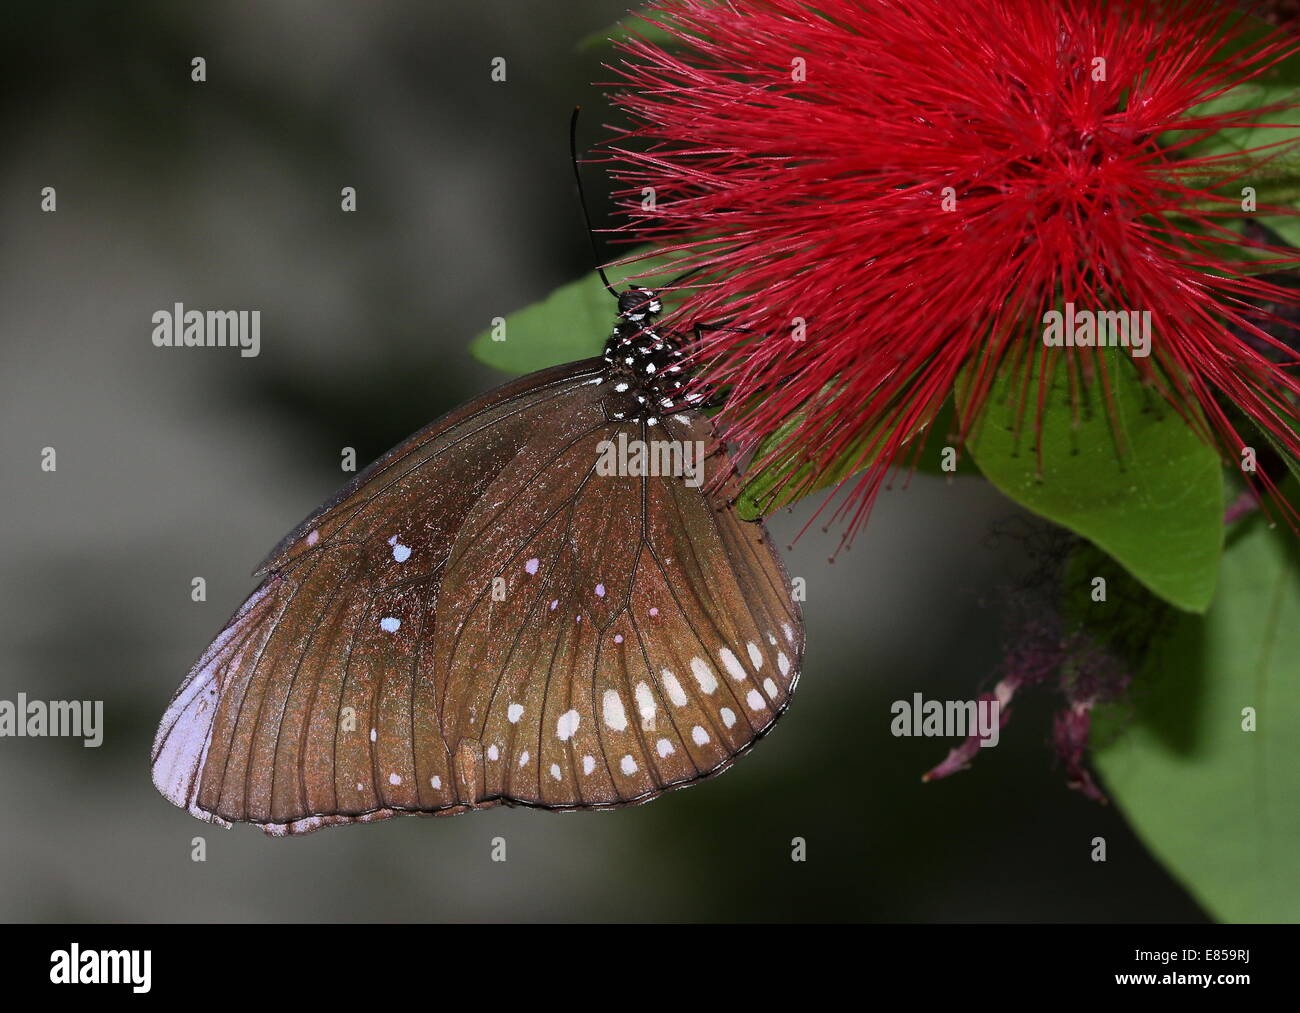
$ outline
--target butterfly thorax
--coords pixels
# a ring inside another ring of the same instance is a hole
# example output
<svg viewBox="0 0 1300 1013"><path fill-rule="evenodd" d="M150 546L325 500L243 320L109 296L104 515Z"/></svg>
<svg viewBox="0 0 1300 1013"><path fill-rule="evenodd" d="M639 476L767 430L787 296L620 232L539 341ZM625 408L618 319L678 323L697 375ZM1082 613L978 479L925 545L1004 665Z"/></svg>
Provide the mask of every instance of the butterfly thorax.
<svg viewBox="0 0 1300 1013"><path fill-rule="evenodd" d="M644 421L650 425L657 425L661 414L684 408L688 399L681 393L688 379L682 363L683 355L680 339L672 331L657 327L656 320L663 307L657 293L649 289L633 287L619 295L619 315L605 346L603 357L607 367L603 382L611 386L605 405L611 418L618 421Z"/></svg>

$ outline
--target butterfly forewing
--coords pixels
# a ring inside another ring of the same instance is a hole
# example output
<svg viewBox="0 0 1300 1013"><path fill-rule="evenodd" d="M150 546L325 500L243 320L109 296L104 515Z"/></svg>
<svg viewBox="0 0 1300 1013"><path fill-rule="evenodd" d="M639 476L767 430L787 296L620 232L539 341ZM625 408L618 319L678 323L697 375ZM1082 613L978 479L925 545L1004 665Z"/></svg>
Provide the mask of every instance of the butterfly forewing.
<svg viewBox="0 0 1300 1013"><path fill-rule="evenodd" d="M192 670L164 718L154 749L154 781L167 797L207 820L252 822L275 834L412 812L454 812L506 802L562 809L636 803L723 769L770 727L791 698L802 652L802 624L782 567L760 524L741 522L730 505L736 483L709 486L710 469L725 466L704 416L689 411L664 418L658 428L611 414L605 362L594 360L534 375L495 391L434 424L384 456L282 542L263 566L266 578ZM702 485L677 475L608 474L595 466L603 443L620 437L668 439L711 447Z"/></svg>
<svg viewBox="0 0 1300 1013"><path fill-rule="evenodd" d="M431 621L442 571L465 513L522 445L546 441L548 407L597 375L594 362L551 369L498 389L430 425L376 462L284 539L259 570L266 578L191 671L163 717L154 745L154 781L165 796L202 817L283 825L316 814L360 815L374 808L382 790L376 783L372 716L388 675L409 664L420 624L407 622L403 636L378 636L402 618L383 612L387 601L402 602ZM438 728L436 695L407 693L417 700L406 722ZM457 802L444 775L441 804ZM382 701L393 700L391 686Z"/></svg>

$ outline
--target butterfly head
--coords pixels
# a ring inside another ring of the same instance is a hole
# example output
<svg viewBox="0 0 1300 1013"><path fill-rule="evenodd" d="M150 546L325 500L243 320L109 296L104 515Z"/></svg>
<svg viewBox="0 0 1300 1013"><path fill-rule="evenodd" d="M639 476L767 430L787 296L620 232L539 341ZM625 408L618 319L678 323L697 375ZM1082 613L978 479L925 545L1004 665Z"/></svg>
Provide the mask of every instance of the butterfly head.
<svg viewBox="0 0 1300 1013"><path fill-rule="evenodd" d="M663 308L660 298L656 291L640 286L632 286L618 295L618 314L620 323L625 322L635 325L646 326L653 322Z"/></svg>

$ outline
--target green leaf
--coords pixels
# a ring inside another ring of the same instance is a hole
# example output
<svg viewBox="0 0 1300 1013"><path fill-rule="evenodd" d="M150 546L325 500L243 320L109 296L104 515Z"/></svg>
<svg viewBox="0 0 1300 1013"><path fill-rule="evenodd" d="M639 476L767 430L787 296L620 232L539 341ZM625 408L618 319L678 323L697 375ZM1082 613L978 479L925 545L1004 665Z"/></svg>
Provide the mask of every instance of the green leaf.
<svg viewBox="0 0 1300 1013"><path fill-rule="evenodd" d="M1002 366L989 393L985 409L968 446L981 472L1009 497L1030 510L1085 537L1112 556L1150 590L1183 610L1205 611L1213 596L1222 545L1223 476L1217 456L1158 395L1143 386L1129 357L1112 348L1102 357L1113 397L1106 405L1097 379L1076 391L1077 407L1071 408L1066 362L1058 362L1041 418L1041 463L1029 438L1035 431L1038 353L1035 348L1027 385L1022 371ZM1029 393L1022 434L1011 425L1021 389ZM958 383L958 407L964 414L967 382Z"/></svg>
<svg viewBox="0 0 1300 1013"><path fill-rule="evenodd" d="M980 476L980 472L971 455L957 440L958 427L952 399L948 398L944 403L934 420L927 429L928 436L916 462L916 470L921 473L945 476L952 475ZM955 470L949 470L945 465L945 451L950 448L955 451ZM911 459L904 457L904 464Z"/></svg>
<svg viewBox="0 0 1300 1013"><path fill-rule="evenodd" d="M1300 109L1281 114L1271 114L1268 118L1275 121L1286 120L1290 125L1282 127L1258 126L1221 130L1187 151L1189 155L1229 155L1281 142L1285 145L1241 156L1242 177L1233 181L1231 197L1240 198L1242 189L1248 186L1255 190L1255 199L1260 209L1258 220L1272 229L1292 245L1300 245L1300 216L1285 214L1267 214L1263 207L1294 207L1300 200ZM1199 107L1195 113L1205 115L1249 108L1260 108L1281 101L1296 101L1300 96L1295 83L1260 84L1252 82L1243 85ZM1222 224L1240 227L1245 218L1222 220Z"/></svg>
<svg viewBox="0 0 1300 1013"><path fill-rule="evenodd" d="M584 37L578 44L579 51L588 51L602 49L630 37L634 34L650 42L660 46L669 46L677 43L677 39L667 31L633 13L612 25Z"/></svg>
<svg viewBox="0 0 1300 1013"><path fill-rule="evenodd" d="M1168 639L1160 640L1133 687L1136 711L1100 713L1093 727L1094 763L1112 797L1153 854L1221 921L1295 922L1300 919L1300 880L1295 867L1296 842L1300 840L1300 563L1295 535L1285 528L1270 529L1262 516L1255 516L1235 529L1224 556L1219 595L1206 616L1178 615ZM1254 708L1258 731L1243 731L1243 708Z"/></svg>
<svg viewBox="0 0 1300 1013"><path fill-rule="evenodd" d="M863 449L872 441L868 437L815 473L812 465L795 452L788 452L752 473L747 479L736 504L737 512L743 519L754 520L789 505L805 496L839 483L864 469L864 463L859 459ZM977 469L952 436L955 426L952 404L950 400L945 402L933 421L916 438L925 442L915 463L915 471L938 475L979 475ZM792 415L784 424L761 442L754 459L759 462L775 452L806 418L806 410ZM955 451L955 471L945 469L945 449L950 447ZM912 464L911 451L905 448L897 462L900 468L910 468Z"/></svg>
<svg viewBox="0 0 1300 1013"><path fill-rule="evenodd" d="M1261 427L1256 427L1280 458L1292 476L1300 479L1300 464L1288 449L1274 436Z"/></svg>
<svg viewBox="0 0 1300 1013"><path fill-rule="evenodd" d="M629 38L635 35L650 43L665 48L681 45L680 37L669 32L656 22L656 15L661 13L644 8L640 11L633 10L625 17L604 29L592 33L581 40L578 45L579 51L599 50Z"/></svg>
<svg viewBox="0 0 1300 1013"><path fill-rule="evenodd" d="M1242 186L1254 187L1258 205L1293 207L1300 202L1300 108L1263 115L1265 122L1284 124L1277 126L1242 127L1218 131L1185 150L1185 157L1229 156L1267 145L1284 145L1243 157L1244 175L1232 184L1236 189L1230 196L1238 199ZM1257 77L1193 109L1190 115L1205 116L1300 101L1300 56L1293 56L1271 66ZM1260 214L1259 219L1293 245L1300 246L1300 216ZM1252 25L1242 37L1224 48L1227 53L1254 44L1272 31L1271 26L1252 18L1246 18ZM1225 226L1239 228L1244 219L1221 220Z"/></svg>
<svg viewBox="0 0 1300 1013"><path fill-rule="evenodd" d="M616 304L594 271L583 278L559 288L545 299L504 318L504 328L490 327L475 337L470 344L470 352L482 363L508 373L522 374L600 354L616 316ZM607 268L607 273L615 288L623 285L630 275L656 270L654 274L635 279L635 283L652 287L669 279L674 272L662 269L673 262L672 257L656 257L617 267Z"/></svg>

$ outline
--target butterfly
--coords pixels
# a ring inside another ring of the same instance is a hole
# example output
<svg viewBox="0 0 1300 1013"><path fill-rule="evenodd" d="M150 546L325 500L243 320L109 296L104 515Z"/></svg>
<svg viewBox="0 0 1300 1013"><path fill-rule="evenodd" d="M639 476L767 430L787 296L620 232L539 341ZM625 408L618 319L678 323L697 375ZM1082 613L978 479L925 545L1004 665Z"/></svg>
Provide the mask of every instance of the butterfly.
<svg viewBox="0 0 1300 1013"><path fill-rule="evenodd" d="M506 803L553 810L606 809L639 803L721 772L770 729L789 703L800 673L805 631L782 564L761 522L742 521L733 506L739 483L687 378L681 335L657 324L663 306L656 290L634 286L618 294L617 319L600 357L548 369L501 386L439 419L375 461L282 540L255 574L263 579L195 664L163 715L152 752L153 782L166 798L201 819L224 826L247 821L276 837L410 813L444 815Z"/></svg>

